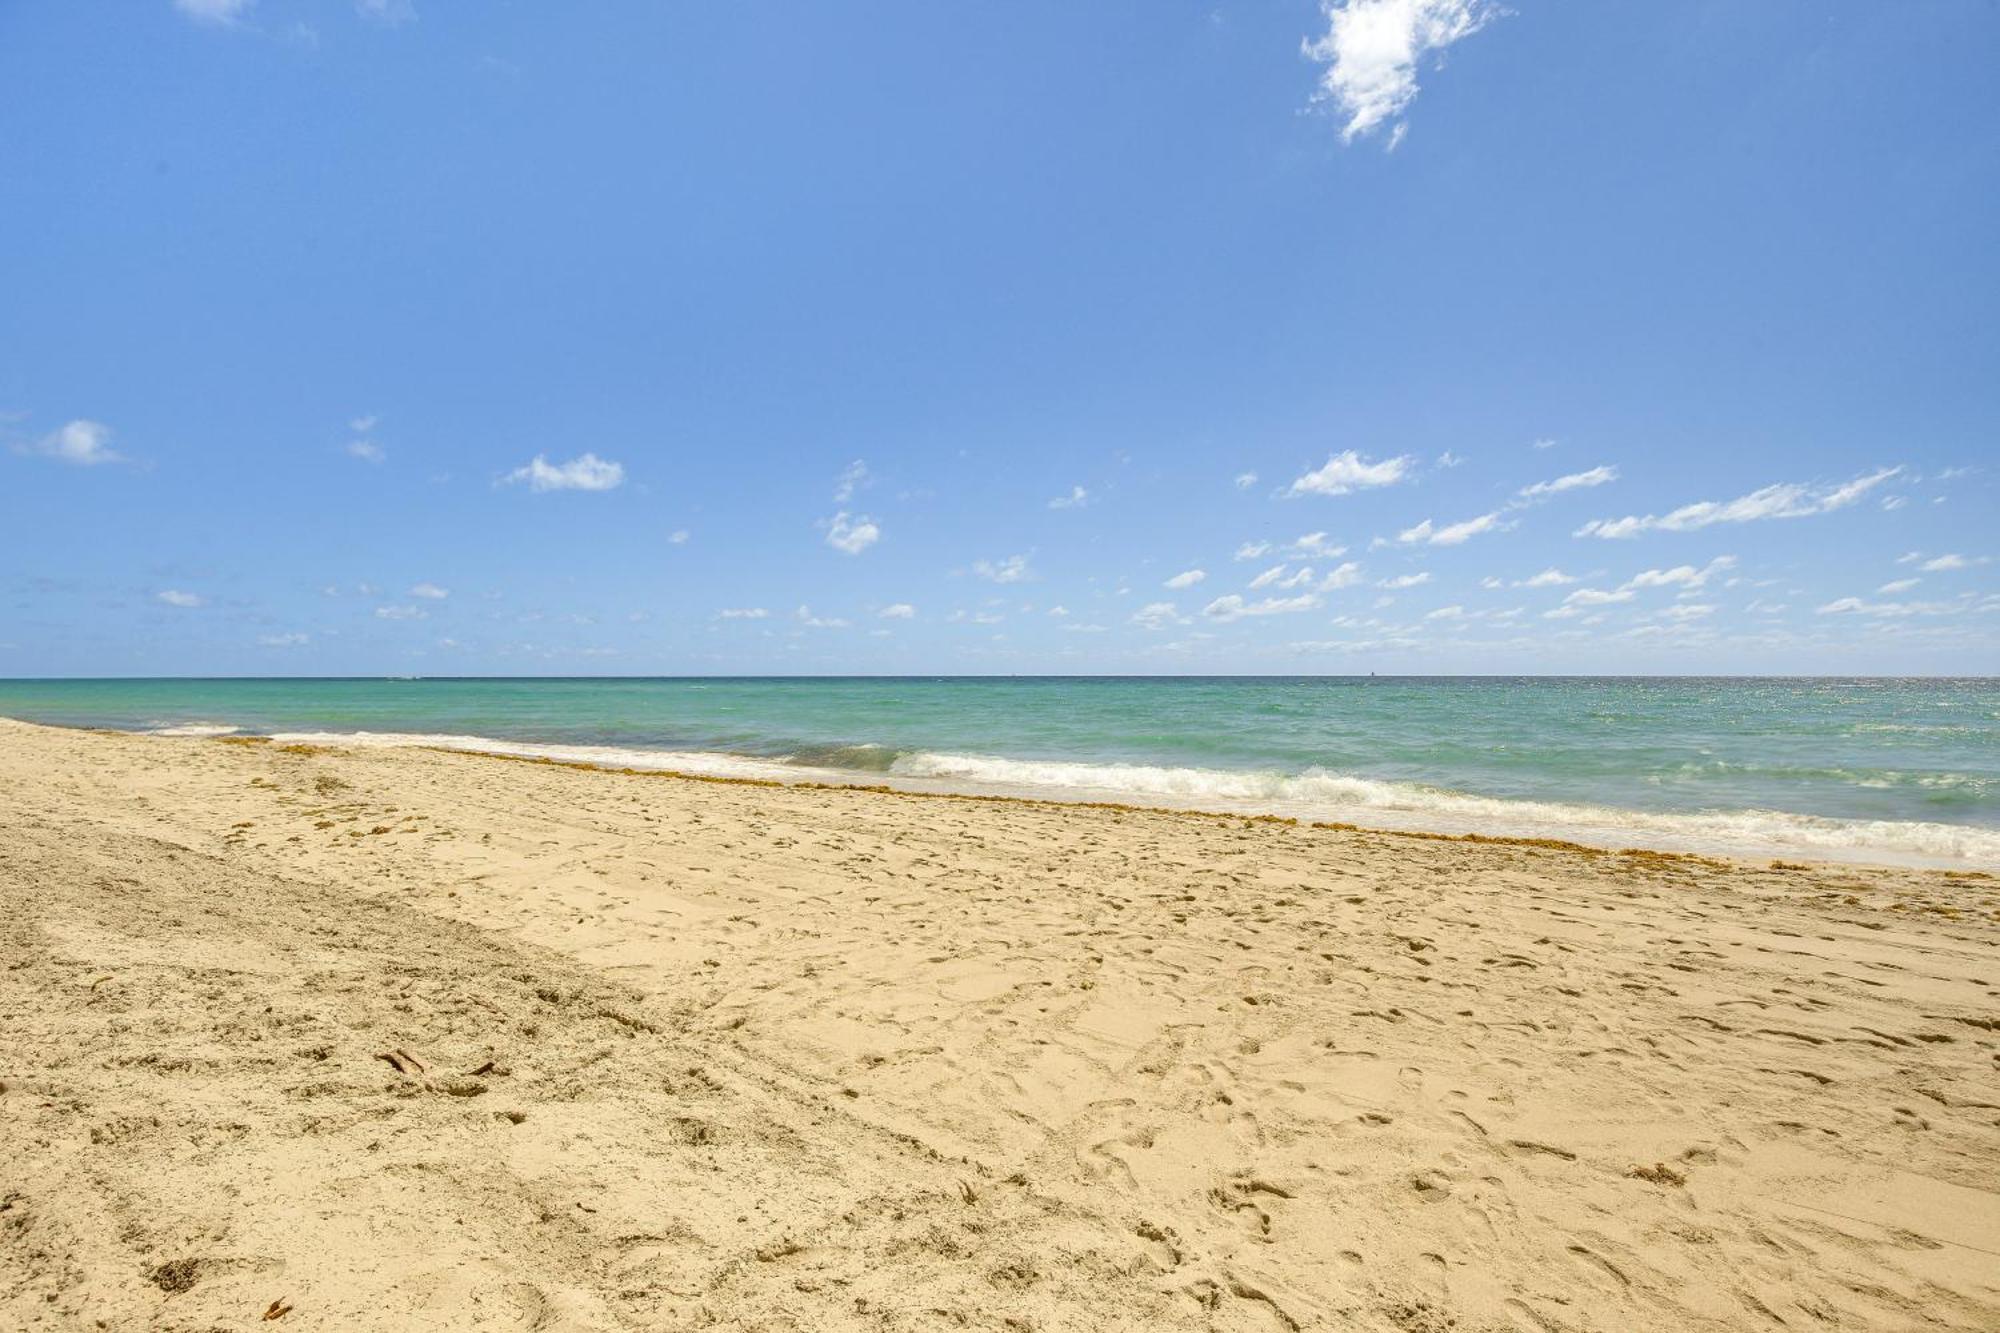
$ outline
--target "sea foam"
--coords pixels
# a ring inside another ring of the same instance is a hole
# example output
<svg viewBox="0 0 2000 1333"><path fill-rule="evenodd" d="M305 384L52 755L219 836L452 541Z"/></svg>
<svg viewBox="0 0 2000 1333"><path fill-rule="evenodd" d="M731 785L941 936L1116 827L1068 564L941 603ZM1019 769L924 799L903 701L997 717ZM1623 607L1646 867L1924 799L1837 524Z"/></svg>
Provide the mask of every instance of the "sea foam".
<svg viewBox="0 0 2000 1333"><path fill-rule="evenodd" d="M1424 784L1379 780L1312 767L1296 773L1031 759L923 751L899 754L886 767L848 768L712 752L515 741L457 734L294 732L272 736L275 742L375 748L431 748L536 758L606 767L785 782L880 783L912 789L1080 801L1111 801L1237 813L1262 813L1405 830L1564 839L1616 848L1631 846L1752 856L1790 853L1823 858L1942 865L2000 865L2000 830L1933 822L1844 819L1762 809L1662 812L1591 804L1496 798Z"/></svg>

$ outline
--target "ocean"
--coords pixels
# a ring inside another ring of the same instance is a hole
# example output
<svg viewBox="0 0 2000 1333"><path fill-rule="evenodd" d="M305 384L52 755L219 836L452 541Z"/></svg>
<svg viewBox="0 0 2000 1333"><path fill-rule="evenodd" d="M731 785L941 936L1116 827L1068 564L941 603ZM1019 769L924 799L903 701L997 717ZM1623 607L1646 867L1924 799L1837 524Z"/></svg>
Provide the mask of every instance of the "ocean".
<svg viewBox="0 0 2000 1333"><path fill-rule="evenodd" d="M430 745L645 768L1280 814L1390 828L1568 838L1600 845L2000 868L2000 679L1333 677L550 678L0 680L0 717L181 735L262 734L281 740L378 746Z"/></svg>

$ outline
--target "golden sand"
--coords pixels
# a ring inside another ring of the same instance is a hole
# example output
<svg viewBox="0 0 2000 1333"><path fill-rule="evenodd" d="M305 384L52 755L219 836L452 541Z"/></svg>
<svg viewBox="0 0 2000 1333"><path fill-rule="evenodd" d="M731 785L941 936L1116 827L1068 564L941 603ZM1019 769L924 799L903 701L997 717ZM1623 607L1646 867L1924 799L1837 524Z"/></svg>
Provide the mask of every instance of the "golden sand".
<svg viewBox="0 0 2000 1333"><path fill-rule="evenodd" d="M1968 873L1771 864L1145 810L638 775L435 751L351 751L0 726L0 1328L42 1328L1627 1330L2000 1328L2000 880Z"/></svg>

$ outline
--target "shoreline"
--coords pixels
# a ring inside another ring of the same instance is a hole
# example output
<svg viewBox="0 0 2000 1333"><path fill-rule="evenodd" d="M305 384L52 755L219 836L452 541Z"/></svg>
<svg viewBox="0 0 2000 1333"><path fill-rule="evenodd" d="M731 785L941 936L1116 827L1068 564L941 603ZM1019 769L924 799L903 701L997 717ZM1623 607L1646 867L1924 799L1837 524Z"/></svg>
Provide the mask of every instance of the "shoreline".
<svg viewBox="0 0 2000 1333"><path fill-rule="evenodd" d="M1484 1327L1723 1331L1761 1320L1976 1330L2000 1318L2000 1114L1991 1097L2000 885L1987 875L1826 864L1789 869L1706 858L1328 828L1250 817L659 777L458 752L215 743L0 723L0 1145L16 1162L0 1240L0 1324L248 1328L276 1302L303 1328L913 1328L939 1322L1065 1330Z"/></svg>
<svg viewBox="0 0 2000 1333"><path fill-rule="evenodd" d="M1974 824L1856 819L1760 809L1667 811L1437 790L1433 805L1344 803L1277 797L1180 794L1089 785L1044 786L1014 782L837 768L721 751L651 751L629 747L503 739L444 733L380 732L253 732L221 722L133 730L81 727L133 735L356 749L422 749L583 766L612 772L669 774L697 780L767 781L801 787L845 787L902 794L1178 811L1228 818L1279 818L1309 824L1420 836L1561 842L1613 853L1630 849L1748 861L1763 859L1991 872L2000 871L2000 829ZM1354 780L1365 787L1430 792L1421 785ZM1229 775L1254 783L1268 775L1247 772ZM1127 765L1084 766L1115 774ZM1161 771L1141 764L1135 770L1148 776Z"/></svg>

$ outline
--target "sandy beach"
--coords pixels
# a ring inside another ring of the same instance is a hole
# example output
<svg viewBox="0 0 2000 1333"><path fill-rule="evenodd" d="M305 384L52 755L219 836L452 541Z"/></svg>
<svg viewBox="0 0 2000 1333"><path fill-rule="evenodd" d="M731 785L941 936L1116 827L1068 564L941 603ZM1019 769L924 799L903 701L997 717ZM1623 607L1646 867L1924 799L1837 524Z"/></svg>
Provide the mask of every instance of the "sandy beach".
<svg viewBox="0 0 2000 1333"><path fill-rule="evenodd" d="M1749 863L1393 835L1235 818L721 783L423 751L353 751L0 726L0 1326L59 1329L1349 1329L1380 1330L1995 1329L2000 1317L2000 878L1969 872Z"/></svg>

